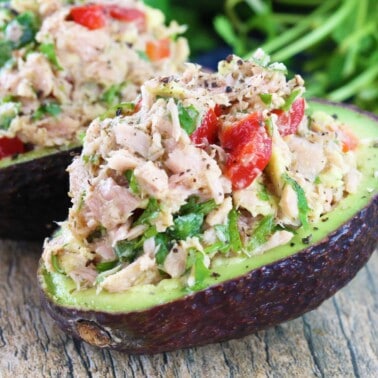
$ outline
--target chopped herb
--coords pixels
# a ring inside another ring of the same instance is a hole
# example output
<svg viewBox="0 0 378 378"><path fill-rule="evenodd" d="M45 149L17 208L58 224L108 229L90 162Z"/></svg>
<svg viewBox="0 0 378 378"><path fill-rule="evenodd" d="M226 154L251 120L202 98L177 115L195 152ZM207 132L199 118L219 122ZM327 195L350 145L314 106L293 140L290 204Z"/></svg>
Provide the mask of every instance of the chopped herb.
<svg viewBox="0 0 378 378"><path fill-rule="evenodd" d="M238 215L237 211L234 208L229 212L228 217L228 228L230 243L231 250L235 251L233 252L238 252L242 250L242 244L238 227Z"/></svg>
<svg viewBox="0 0 378 378"><path fill-rule="evenodd" d="M100 121L102 121L106 119L107 118L113 118L117 116L124 115L130 115L134 113L135 111L135 104L131 102L124 102L119 104L118 104L111 107L104 113L99 117Z"/></svg>
<svg viewBox="0 0 378 378"><path fill-rule="evenodd" d="M11 41L14 49L20 48L33 41L36 34L39 28L39 21L36 15L32 12L28 11L20 14L8 24L5 31L5 36L9 27L9 31L10 30L15 27L19 27L22 33L17 41Z"/></svg>
<svg viewBox="0 0 378 378"><path fill-rule="evenodd" d="M20 105L19 103L9 102L4 102L2 105L0 102L0 129L3 130L8 130L13 119L17 116L19 111Z"/></svg>
<svg viewBox="0 0 378 378"><path fill-rule="evenodd" d="M295 180L286 174L283 174L283 180L292 187L295 192L297 196L297 201L299 213L299 219L305 229L308 225L308 215L309 209L307 201L304 190L303 189Z"/></svg>
<svg viewBox="0 0 378 378"><path fill-rule="evenodd" d="M156 262L161 266L164 262L170 250L170 243L168 235L165 233L158 233L155 237L155 245L160 247L155 255Z"/></svg>
<svg viewBox="0 0 378 378"><path fill-rule="evenodd" d="M227 243L220 241L218 241L204 248L204 253L207 254L211 254L217 252L226 253L229 251L230 247L231 246Z"/></svg>
<svg viewBox="0 0 378 378"><path fill-rule="evenodd" d="M56 272L60 273L64 273L64 271L60 266L59 259L58 255L54 254L52 254L51 257L51 262L53 267Z"/></svg>
<svg viewBox="0 0 378 378"><path fill-rule="evenodd" d="M103 94L101 98L101 100L105 102L108 106L115 105L119 100L122 88L123 88L124 83L120 83L122 84L116 84L109 87Z"/></svg>
<svg viewBox="0 0 378 378"><path fill-rule="evenodd" d="M268 239L268 237L272 234L274 226L274 219L273 215L269 215L265 217L258 223L258 224L254 230L252 235L249 240L247 246L247 251L252 251L264 244Z"/></svg>
<svg viewBox="0 0 378 378"><path fill-rule="evenodd" d="M181 206L180 211L180 215L191 213L200 213L206 215L216 208L218 206L217 205L213 199L200 203L198 203L199 198L195 196L191 196L185 205Z"/></svg>
<svg viewBox="0 0 378 378"><path fill-rule="evenodd" d="M134 225L147 224L151 224L151 221L157 218L160 212L160 206L158 202L155 198L151 197L149 201L145 210L144 211L134 224Z"/></svg>
<svg viewBox="0 0 378 378"><path fill-rule="evenodd" d="M132 170L127 170L124 174L127 180L128 180L129 186L130 191L134 194L139 194L140 192L140 188L137 180L134 174L134 171Z"/></svg>
<svg viewBox="0 0 378 378"><path fill-rule="evenodd" d="M114 268L119 262L119 260L115 260L111 261L101 262L97 264L96 265L96 271L100 273L107 271Z"/></svg>
<svg viewBox="0 0 378 378"><path fill-rule="evenodd" d="M293 103L300 94L302 90L298 89L296 90L295 90L289 95L285 101L285 104L280 108L285 111L289 111Z"/></svg>
<svg viewBox="0 0 378 378"><path fill-rule="evenodd" d="M35 111L32 117L33 121L37 121L41 119L46 115L50 115L54 117L57 117L62 111L60 105L54 102L50 102L42 105Z"/></svg>
<svg viewBox="0 0 378 378"><path fill-rule="evenodd" d="M271 106L272 99L272 95L268 93L261 93L259 96L261 100L262 100L264 104L269 106L270 104Z"/></svg>
<svg viewBox="0 0 378 378"><path fill-rule="evenodd" d="M55 46L53 43L44 43L39 46L39 51L46 56L49 61L59 70L63 70L62 66L59 63L56 55Z"/></svg>
<svg viewBox="0 0 378 378"><path fill-rule="evenodd" d="M170 228L169 232L172 237L177 240L185 240L186 238L200 234L202 226L204 219L204 215L200 213L189 213L189 214L178 216L174 219L174 225Z"/></svg>
<svg viewBox="0 0 378 378"><path fill-rule="evenodd" d="M143 244L139 238L137 239L129 241L127 240L118 241L115 246L114 249L115 252L120 261L130 263L134 261L139 251L140 252L141 251Z"/></svg>
<svg viewBox="0 0 378 378"><path fill-rule="evenodd" d="M181 102L178 102L178 107L179 119L181 127L186 131L188 135L190 135L196 130L198 117L199 117L199 113L197 109L192 105L188 106L189 107L184 107Z"/></svg>
<svg viewBox="0 0 378 378"><path fill-rule="evenodd" d="M321 184L321 181L320 176L317 176L314 181L315 184Z"/></svg>
<svg viewBox="0 0 378 378"><path fill-rule="evenodd" d="M0 40L0 68L5 65L5 63L9 61L12 57L12 47L10 41Z"/></svg>

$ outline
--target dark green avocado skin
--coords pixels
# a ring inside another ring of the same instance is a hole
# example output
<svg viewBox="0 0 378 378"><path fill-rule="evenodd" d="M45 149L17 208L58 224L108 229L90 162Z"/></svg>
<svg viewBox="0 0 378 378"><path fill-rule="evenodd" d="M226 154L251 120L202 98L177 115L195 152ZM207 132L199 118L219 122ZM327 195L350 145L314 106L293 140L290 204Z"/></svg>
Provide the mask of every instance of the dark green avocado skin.
<svg viewBox="0 0 378 378"><path fill-rule="evenodd" d="M55 221L61 221L67 217L67 210L71 202L67 194L69 178L66 168L72 160L73 156L80 152L80 147L66 151L62 151L36 159L13 165L0 169L0 238L34 240L40 240L49 235L56 227Z"/></svg>
<svg viewBox="0 0 378 378"><path fill-rule="evenodd" d="M58 305L42 291L42 298L45 308L65 332L99 347L107 347L135 354L149 354L202 345L241 337L297 317L306 312L314 309L350 281L367 261L377 246L378 234L378 195L369 204L325 239L288 258L254 270L243 276L219 284L172 302L151 308L144 311L125 313L112 313L77 310Z"/></svg>

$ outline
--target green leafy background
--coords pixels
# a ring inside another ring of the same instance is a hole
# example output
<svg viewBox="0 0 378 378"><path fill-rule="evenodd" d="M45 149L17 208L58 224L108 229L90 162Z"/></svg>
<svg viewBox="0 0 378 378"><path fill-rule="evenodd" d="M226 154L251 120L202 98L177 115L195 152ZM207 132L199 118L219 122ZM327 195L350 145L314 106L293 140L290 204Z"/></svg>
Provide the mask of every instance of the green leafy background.
<svg viewBox="0 0 378 378"><path fill-rule="evenodd" d="M233 52L243 57L249 56L256 48L261 47L272 56L272 60L284 62L291 73L298 72L306 79L307 96L354 103L363 109L378 113L378 0L372 0L245 0L144 0L147 4L162 9L168 20L175 19L179 22L188 25L187 37L192 51L191 59L211 67L217 59L222 59L229 52Z"/></svg>

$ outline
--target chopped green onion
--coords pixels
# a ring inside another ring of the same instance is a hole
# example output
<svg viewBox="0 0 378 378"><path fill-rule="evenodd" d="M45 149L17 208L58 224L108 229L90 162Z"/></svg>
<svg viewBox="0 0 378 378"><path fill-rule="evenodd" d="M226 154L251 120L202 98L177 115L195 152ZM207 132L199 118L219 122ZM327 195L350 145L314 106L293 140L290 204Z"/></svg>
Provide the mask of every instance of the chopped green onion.
<svg viewBox="0 0 378 378"><path fill-rule="evenodd" d="M99 117L100 121L102 121L106 119L107 118L113 118L119 116L124 116L133 114L135 111L136 106L134 103L130 102L124 102L119 104L118 104L111 107L104 113Z"/></svg>
<svg viewBox="0 0 378 378"><path fill-rule="evenodd" d="M49 61L59 70L64 70L58 61L56 54L55 47L56 46L52 43L44 43L39 46L39 51L46 56Z"/></svg>
<svg viewBox="0 0 378 378"><path fill-rule="evenodd" d="M184 107L180 101L177 106L178 106L179 119L181 127L186 131L188 135L190 135L196 130L198 117L199 117L199 113L197 109L192 105L188 106L189 107Z"/></svg>
<svg viewBox="0 0 378 378"><path fill-rule="evenodd" d="M139 194L140 192L140 188L137 179L135 178L134 171L132 170L127 170L124 175L125 175L126 179L128 180L129 186L130 191L134 194Z"/></svg>
<svg viewBox="0 0 378 378"><path fill-rule="evenodd" d="M87 164L98 165L100 164L100 156L96 154L92 154L90 155L83 155L82 157L83 161Z"/></svg>
<svg viewBox="0 0 378 378"><path fill-rule="evenodd" d="M108 106L114 105L118 100L119 102L120 94L124 84L122 83L120 84L116 84L109 87L103 94L101 98L101 100L105 102Z"/></svg>
<svg viewBox="0 0 378 378"><path fill-rule="evenodd" d="M257 193L258 200L259 199L263 201L268 201L270 200L270 196L265 186L261 186L261 190Z"/></svg>
<svg viewBox="0 0 378 378"><path fill-rule="evenodd" d="M107 271L114 268L119 262L119 260L115 260L111 261L101 262L97 264L96 265L96 271L100 273Z"/></svg>
<svg viewBox="0 0 378 378"><path fill-rule="evenodd" d="M265 217L258 223L258 224L254 230L253 233L248 242L246 249L250 252L254 251L257 248L264 244L272 233L274 228L274 217L273 215L269 215Z"/></svg>
<svg viewBox="0 0 378 378"><path fill-rule="evenodd" d="M230 242L231 251L238 252L242 250L242 244L238 227L238 215L237 211L234 208L229 212L228 217L228 227Z"/></svg>
<svg viewBox="0 0 378 378"><path fill-rule="evenodd" d="M307 201L304 190L303 189L295 180L286 174L283 174L283 180L292 187L295 192L297 196L297 202L299 213L299 219L301 222L303 227L308 227L308 215L309 209Z"/></svg>
<svg viewBox="0 0 378 378"><path fill-rule="evenodd" d="M285 104L280 108L285 111L289 111L293 103L297 98L300 95L301 91L300 89L296 89L298 90L294 90L287 98L286 97Z"/></svg>
<svg viewBox="0 0 378 378"><path fill-rule="evenodd" d="M35 111L32 117L33 121L37 121L41 119L46 115L50 115L54 117L57 117L62 111L60 105L54 102L50 102L42 105Z"/></svg>

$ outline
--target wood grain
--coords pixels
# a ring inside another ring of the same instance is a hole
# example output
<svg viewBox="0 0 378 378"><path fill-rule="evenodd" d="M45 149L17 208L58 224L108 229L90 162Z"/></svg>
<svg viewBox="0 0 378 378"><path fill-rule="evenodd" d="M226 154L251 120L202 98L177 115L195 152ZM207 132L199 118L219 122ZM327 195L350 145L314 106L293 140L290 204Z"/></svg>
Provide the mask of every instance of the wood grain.
<svg viewBox="0 0 378 378"><path fill-rule="evenodd" d="M100 350L65 336L40 307L35 275L42 245L35 243L0 241L0 373L0 377L185 377L348 377L374 378L378 376L378 257L377 252L351 283L317 309L295 320L241 339L212 345L150 356L131 356L117 352Z"/></svg>

